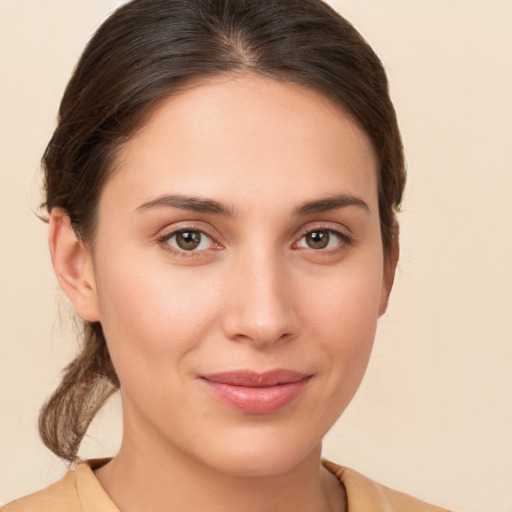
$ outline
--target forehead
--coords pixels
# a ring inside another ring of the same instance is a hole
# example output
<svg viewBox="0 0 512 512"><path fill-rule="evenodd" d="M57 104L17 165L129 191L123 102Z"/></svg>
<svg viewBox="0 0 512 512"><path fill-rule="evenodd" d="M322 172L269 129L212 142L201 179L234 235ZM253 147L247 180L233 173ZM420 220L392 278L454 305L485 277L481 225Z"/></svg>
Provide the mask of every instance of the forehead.
<svg viewBox="0 0 512 512"><path fill-rule="evenodd" d="M292 84L254 75L208 79L165 99L144 125L121 150L113 176L106 186L103 196L123 197L134 204L165 193L180 193L219 198L231 203L239 202L248 205L268 196L299 201L308 196L348 193L365 196L368 202L377 201L377 161L369 138L342 108L314 91Z"/></svg>

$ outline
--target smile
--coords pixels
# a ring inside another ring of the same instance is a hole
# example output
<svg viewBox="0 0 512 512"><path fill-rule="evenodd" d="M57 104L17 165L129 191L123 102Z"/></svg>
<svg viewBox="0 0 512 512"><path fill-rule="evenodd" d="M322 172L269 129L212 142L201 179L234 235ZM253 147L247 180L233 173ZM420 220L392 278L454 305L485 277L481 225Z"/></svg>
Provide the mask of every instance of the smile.
<svg viewBox="0 0 512 512"><path fill-rule="evenodd" d="M289 404L302 394L312 376L294 371L281 369L263 373L244 371L227 372L209 375L201 376L209 391L218 399L224 403L247 413L254 414L266 414L275 412Z"/></svg>

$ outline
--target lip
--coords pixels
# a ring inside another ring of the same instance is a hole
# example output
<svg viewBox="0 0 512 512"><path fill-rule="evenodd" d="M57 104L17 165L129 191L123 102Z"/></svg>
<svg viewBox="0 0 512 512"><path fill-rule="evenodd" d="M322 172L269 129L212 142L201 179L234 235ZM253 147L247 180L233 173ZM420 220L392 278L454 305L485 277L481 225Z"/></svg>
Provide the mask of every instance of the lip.
<svg viewBox="0 0 512 512"><path fill-rule="evenodd" d="M261 373L250 371L235 371L204 375L200 377L210 392L222 402L244 412L252 414L267 414L278 411L299 397L304 391L312 376L307 374L290 370L280 369Z"/></svg>

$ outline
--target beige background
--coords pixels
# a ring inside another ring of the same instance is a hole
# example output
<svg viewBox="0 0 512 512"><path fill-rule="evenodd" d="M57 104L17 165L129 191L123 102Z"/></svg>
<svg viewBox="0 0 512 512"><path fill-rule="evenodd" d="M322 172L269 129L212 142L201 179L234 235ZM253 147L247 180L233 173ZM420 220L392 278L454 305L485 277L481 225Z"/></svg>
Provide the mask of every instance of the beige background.
<svg viewBox="0 0 512 512"><path fill-rule="evenodd" d="M402 225L402 259L389 313L382 322L371 364L359 394L325 442L325 455L381 481L444 506L466 512L512 512L512 235L512 1L505 0L332 0L332 4L358 27L380 55L387 68L405 142L410 176ZM37 410L58 382L60 370L76 349L67 316L68 307L58 291L46 249L46 228L33 214L40 198L38 161L53 128L60 95L83 45L103 18L120 1L104 0L0 0L0 182L1 198L0 305L0 504L46 485L64 473L65 467L38 441ZM120 439L119 405L115 399L95 424L81 454L87 457L113 454Z"/></svg>

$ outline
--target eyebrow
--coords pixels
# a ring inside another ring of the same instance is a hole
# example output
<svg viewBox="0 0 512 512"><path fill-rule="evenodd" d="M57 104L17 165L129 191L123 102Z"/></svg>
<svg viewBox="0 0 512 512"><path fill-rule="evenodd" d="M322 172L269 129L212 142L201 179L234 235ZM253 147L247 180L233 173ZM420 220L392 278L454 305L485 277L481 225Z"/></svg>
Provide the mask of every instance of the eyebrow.
<svg viewBox="0 0 512 512"><path fill-rule="evenodd" d="M294 215L303 215L337 209L349 206L355 206L364 210L368 213L370 213L370 209L367 203L359 197L348 194L341 194L333 196L303 203L294 209Z"/></svg>
<svg viewBox="0 0 512 512"><path fill-rule="evenodd" d="M218 201L191 196L179 195L163 195L148 201L140 205L136 210L139 212L154 208L163 207L170 207L193 211L199 212L216 214L224 216L234 216L234 210L227 205Z"/></svg>
<svg viewBox="0 0 512 512"><path fill-rule="evenodd" d="M205 213L210 213L230 217L235 216L235 210L227 204L214 200L194 196L176 195L163 195L143 203L135 211L140 212L155 208L169 207ZM340 194L335 196L304 202L293 210L294 216L302 216L314 213L337 209L342 207L353 206L359 207L369 213L370 209L367 203L359 197L348 194Z"/></svg>

